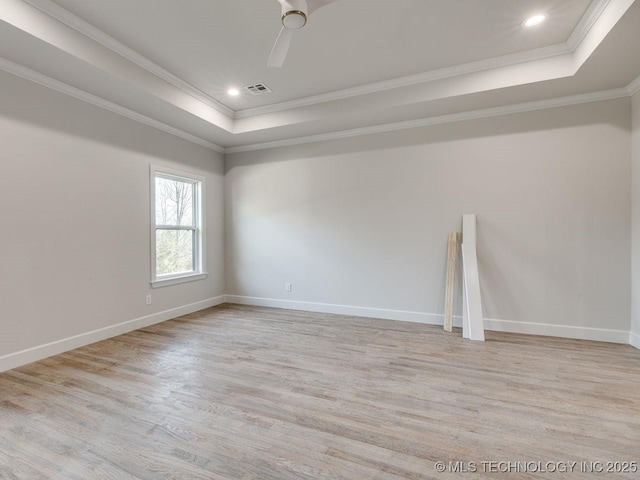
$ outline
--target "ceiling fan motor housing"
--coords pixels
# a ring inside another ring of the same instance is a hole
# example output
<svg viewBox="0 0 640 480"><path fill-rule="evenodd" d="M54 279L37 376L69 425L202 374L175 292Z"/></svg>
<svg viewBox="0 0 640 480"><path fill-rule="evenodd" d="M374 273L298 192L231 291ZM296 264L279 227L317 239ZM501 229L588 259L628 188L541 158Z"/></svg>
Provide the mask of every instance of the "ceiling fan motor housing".
<svg viewBox="0 0 640 480"><path fill-rule="evenodd" d="M283 5L282 14L282 23L286 28L293 29L297 29L301 28L306 24L308 8L306 0L297 0L291 1L284 3Z"/></svg>
<svg viewBox="0 0 640 480"><path fill-rule="evenodd" d="M282 17L282 22L285 27L292 29L298 29L302 27L306 24L307 18L306 14L304 12L296 10L292 10L285 13Z"/></svg>

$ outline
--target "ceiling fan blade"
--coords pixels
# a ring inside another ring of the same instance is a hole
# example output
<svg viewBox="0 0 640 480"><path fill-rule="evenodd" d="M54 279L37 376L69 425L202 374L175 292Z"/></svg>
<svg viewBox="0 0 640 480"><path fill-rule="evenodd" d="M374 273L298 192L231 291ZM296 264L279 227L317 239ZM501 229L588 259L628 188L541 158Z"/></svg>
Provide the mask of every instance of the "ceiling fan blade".
<svg viewBox="0 0 640 480"><path fill-rule="evenodd" d="M293 8L291 4L291 3L286 0L277 0L281 5L283 9L284 12L285 8L287 10L289 10Z"/></svg>
<svg viewBox="0 0 640 480"><path fill-rule="evenodd" d="M283 27L275 43L267 64L268 67L280 68L283 64L286 57L293 34L293 30Z"/></svg>
<svg viewBox="0 0 640 480"><path fill-rule="evenodd" d="M320 8L321 8L327 5L336 1L338 0L307 0L308 6L308 13L309 15Z"/></svg>

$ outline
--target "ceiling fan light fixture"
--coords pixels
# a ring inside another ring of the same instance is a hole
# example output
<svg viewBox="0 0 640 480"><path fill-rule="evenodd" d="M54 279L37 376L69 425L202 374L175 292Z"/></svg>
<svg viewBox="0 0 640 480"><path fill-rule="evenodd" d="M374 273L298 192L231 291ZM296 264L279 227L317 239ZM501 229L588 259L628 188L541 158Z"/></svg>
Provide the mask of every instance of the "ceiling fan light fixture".
<svg viewBox="0 0 640 480"><path fill-rule="evenodd" d="M536 26L542 23L546 20L547 16L543 14L540 14L529 17L521 24L525 27L528 28Z"/></svg>
<svg viewBox="0 0 640 480"><path fill-rule="evenodd" d="M301 28L306 24L307 20L307 15L303 11L297 10L291 10L284 13L282 17L282 23L286 28L293 29L297 29Z"/></svg>
<svg viewBox="0 0 640 480"><path fill-rule="evenodd" d="M267 66L273 68L278 68L282 67L292 40L297 30L305 26L309 15L321 8L337 0L276 0L281 6L281 19L282 27L270 54Z"/></svg>

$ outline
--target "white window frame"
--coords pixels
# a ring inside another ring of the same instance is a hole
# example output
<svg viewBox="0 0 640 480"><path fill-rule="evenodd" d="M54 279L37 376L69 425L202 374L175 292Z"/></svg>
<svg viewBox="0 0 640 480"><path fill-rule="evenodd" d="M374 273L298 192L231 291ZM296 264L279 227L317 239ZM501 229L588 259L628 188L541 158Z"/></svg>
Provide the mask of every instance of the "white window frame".
<svg viewBox="0 0 640 480"><path fill-rule="evenodd" d="M205 270L205 237L205 188L205 177L192 173L158 166L150 165L150 215L151 259L151 288L156 288L204 279L209 275ZM159 228L156 222L156 199L155 190L156 180L158 176L187 182L195 184L194 207L195 227L181 227L175 226L175 228L195 231L194 260L194 270L186 273L163 275L157 275L156 262L156 232Z"/></svg>

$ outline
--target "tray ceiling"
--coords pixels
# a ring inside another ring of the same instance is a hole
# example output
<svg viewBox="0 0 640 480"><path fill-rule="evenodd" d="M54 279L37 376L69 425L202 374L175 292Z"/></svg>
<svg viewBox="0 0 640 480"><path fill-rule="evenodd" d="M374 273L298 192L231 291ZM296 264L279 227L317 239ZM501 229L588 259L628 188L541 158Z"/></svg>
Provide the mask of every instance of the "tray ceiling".
<svg viewBox="0 0 640 480"><path fill-rule="evenodd" d="M550 105L559 97L592 95L596 98L629 95L640 72L640 8L634 0L482 0L338 0L315 12L306 27L296 32L285 65L279 69L266 68L267 58L280 28L280 6L276 0L55 0L3 0L0 22L0 68L216 149L256 148L376 130L448 121L481 111L491 115L493 110L540 101ZM273 91L258 96L245 92L236 97L227 96L227 88L264 83ZM549 20L536 28L524 29L521 24L526 17L542 11Z"/></svg>

